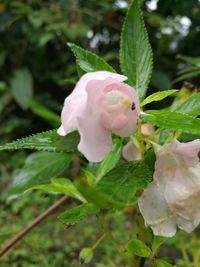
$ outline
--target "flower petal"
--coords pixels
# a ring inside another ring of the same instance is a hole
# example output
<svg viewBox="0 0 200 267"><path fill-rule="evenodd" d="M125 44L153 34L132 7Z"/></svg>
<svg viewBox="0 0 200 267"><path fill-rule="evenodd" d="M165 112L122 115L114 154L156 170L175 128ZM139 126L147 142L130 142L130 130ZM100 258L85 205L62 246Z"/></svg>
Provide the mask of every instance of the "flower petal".
<svg viewBox="0 0 200 267"><path fill-rule="evenodd" d="M145 190L143 194L140 198L138 203L139 207L140 210L145 220L146 225L151 227L154 232L155 235L159 235L169 237L174 235L176 231L176 223L175 219L168 206L164 197L163 198L164 188L156 182L152 182L149 186L147 190Z"/></svg>
<svg viewBox="0 0 200 267"><path fill-rule="evenodd" d="M200 151L200 139L199 139L186 143L180 143L174 151L175 154L180 158L188 165L195 165L199 163L199 158L198 154Z"/></svg>
<svg viewBox="0 0 200 267"><path fill-rule="evenodd" d="M184 165L182 168L178 168L173 178L166 181L165 190L164 195L169 207L172 212L182 217L186 220L194 220L196 217L200 209L200 175L199 177L200 170L200 166L197 168L184 168Z"/></svg>
<svg viewBox="0 0 200 267"><path fill-rule="evenodd" d="M93 162L98 162L104 159L111 149L112 145L112 137L111 132L105 129L101 123L99 117L94 113L90 112L90 110L86 109L83 115L83 116L78 118L78 128L81 138L80 142L78 146L79 151L90 161Z"/></svg>
<svg viewBox="0 0 200 267"><path fill-rule="evenodd" d="M199 209L198 214L194 220L187 220L179 216L177 218L177 223L179 228L187 232L188 233L190 233L199 225L200 221L200 211Z"/></svg>

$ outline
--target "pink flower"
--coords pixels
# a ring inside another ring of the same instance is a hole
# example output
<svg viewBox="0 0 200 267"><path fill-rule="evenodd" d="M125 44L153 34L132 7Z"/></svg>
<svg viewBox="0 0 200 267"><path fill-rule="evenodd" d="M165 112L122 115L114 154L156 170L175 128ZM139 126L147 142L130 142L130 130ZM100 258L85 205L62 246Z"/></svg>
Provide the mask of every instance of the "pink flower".
<svg viewBox="0 0 200 267"><path fill-rule="evenodd" d="M98 162L105 158L111 149L112 143L112 132L119 136L123 137L128 136L134 133L137 127L137 122L139 114L139 99L135 90L128 85L123 83L127 78L125 76L105 71L98 71L96 72L88 73L82 76L72 93L65 99L65 101L61 116L62 124L58 130L58 134L65 135L73 131L78 129L81 138L78 147L79 151L83 153L88 160L94 162Z"/></svg>
<svg viewBox="0 0 200 267"><path fill-rule="evenodd" d="M139 208L145 220L145 224L151 227L155 235L170 237L176 233L177 226L189 233L195 229L200 222L200 164L199 160L200 146L200 139L186 143L181 143L176 140L173 141L173 143L164 145L162 148L156 151L157 159L155 165L154 180L144 192L139 201Z"/></svg>

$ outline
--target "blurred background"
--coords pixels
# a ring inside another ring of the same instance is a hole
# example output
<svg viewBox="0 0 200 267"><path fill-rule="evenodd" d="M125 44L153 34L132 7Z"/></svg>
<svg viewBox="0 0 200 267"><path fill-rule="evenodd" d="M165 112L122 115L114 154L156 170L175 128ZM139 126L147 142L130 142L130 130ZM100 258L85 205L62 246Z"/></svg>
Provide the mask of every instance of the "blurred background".
<svg viewBox="0 0 200 267"><path fill-rule="evenodd" d="M105 59L119 71L119 65L118 60L120 33L126 11L130 1L122 0L103 0L99 1L89 0L48 0L32 0L20 1L9 0L0 2L0 144L35 133L58 127L60 123L60 114L65 97L70 93L78 79L74 56L65 43L72 42L92 51ZM189 90L198 89L200 82L200 0L167 0L144 0L142 6L146 25L154 54L154 70L148 94L160 90L185 87ZM83 223L73 228L69 231L57 221L56 214L49 218L2 258L2 267L13 266L52 266L78 266L77 257L81 247L90 245L94 242L96 233L95 222L91 221L87 226ZM58 198L38 192L25 195L16 201L8 201L6 197L6 190L17 170L21 168L27 155L30 151L0 152L0 246ZM103 243L96 255L94 262L90 265L99 267L110 266L123 266L120 262L120 256L116 256L115 251L111 244ZM175 258L179 259L179 266L190 266L185 264L178 245L175 251L169 249L171 243L175 244L183 242L187 245L188 238L197 238L181 234L167 244L161 252L172 260ZM115 226L117 235L121 238L125 230L122 226L127 220L124 215L120 215ZM115 255L115 265L109 260ZM197 241L195 246L200 245Z"/></svg>

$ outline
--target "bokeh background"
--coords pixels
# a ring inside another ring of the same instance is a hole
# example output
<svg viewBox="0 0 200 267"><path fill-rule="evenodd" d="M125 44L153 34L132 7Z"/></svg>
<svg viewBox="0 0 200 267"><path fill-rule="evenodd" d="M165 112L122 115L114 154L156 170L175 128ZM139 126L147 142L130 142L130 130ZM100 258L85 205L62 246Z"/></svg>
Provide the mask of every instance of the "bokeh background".
<svg viewBox="0 0 200 267"><path fill-rule="evenodd" d="M48 0L32 0L20 1L9 0L0 2L0 144L32 134L58 127L60 123L60 113L64 99L71 91L78 78L74 55L67 46L67 42L73 42L101 56L119 71L118 57L120 34L126 11L130 1L122 0L103 0L99 1L89 0ZM189 90L198 89L200 82L200 0L144 0L142 6L146 25L154 54L154 69L148 94L160 90L185 87ZM13 266L27 267L38 266L52 267L65 266L78 266L77 257L81 248L93 244L98 234L93 219L88 224L83 223L69 230L56 220L57 212L44 222L18 244L0 260L2 267ZM0 246L55 201L59 197L38 192L30 193L14 201L8 200L6 196L7 189L18 169L22 167L27 155L31 151L0 152ZM178 262L179 266L194 266L187 257L182 254L180 247L184 245L190 256L192 241L194 250L198 250L200 244L197 238L197 233L190 236L181 233L162 248L161 254L169 257L172 262ZM107 266L123 266L120 257L110 243L102 243L96 254L94 260L90 266L102 267ZM131 219L128 211L123 215L119 215L116 224L112 226L117 236L123 239L124 231L128 232ZM75 203L69 202L69 206Z"/></svg>

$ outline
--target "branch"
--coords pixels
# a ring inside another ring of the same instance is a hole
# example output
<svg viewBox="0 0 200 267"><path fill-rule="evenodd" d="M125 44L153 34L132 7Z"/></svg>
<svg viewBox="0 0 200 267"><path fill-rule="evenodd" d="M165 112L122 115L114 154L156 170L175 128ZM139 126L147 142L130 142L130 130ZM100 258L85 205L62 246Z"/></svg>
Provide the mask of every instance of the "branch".
<svg viewBox="0 0 200 267"><path fill-rule="evenodd" d="M60 198L56 203L51 206L40 215L31 223L20 232L7 243L0 249L0 257L5 253L16 243L21 239L35 227L43 220L48 216L61 205L69 198L67 196L63 196L65 197Z"/></svg>

